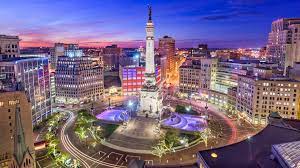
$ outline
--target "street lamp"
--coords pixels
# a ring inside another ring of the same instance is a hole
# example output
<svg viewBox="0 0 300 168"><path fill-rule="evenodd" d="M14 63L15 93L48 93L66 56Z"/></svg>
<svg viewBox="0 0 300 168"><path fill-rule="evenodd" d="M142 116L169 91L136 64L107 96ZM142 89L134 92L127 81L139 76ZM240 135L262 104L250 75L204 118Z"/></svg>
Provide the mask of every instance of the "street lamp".
<svg viewBox="0 0 300 168"><path fill-rule="evenodd" d="M208 106L206 101L205 110L205 114L208 120Z"/></svg>
<svg viewBox="0 0 300 168"><path fill-rule="evenodd" d="M130 100L128 103L128 107L129 105L131 107L133 104L134 103Z"/></svg>
<svg viewBox="0 0 300 168"><path fill-rule="evenodd" d="M138 60L138 66L140 63L140 55L138 53L134 55L134 58Z"/></svg>
<svg viewBox="0 0 300 168"><path fill-rule="evenodd" d="M128 102L128 106L130 109L130 115L129 115L131 119L132 111L132 107L134 104L131 100Z"/></svg>
<svg viewBox="0 0 300 168"><path fill-rule="evenodd" d="M188 106L184 108L187 110L185 111L190 112L191 110L191 106Z"/></svg>
<svg viewBox="0 0 300 168"><path fill-rule="evenodd" d="M111 98L109 96L108 100L109 102L109 109L111 109Z"/></svg>

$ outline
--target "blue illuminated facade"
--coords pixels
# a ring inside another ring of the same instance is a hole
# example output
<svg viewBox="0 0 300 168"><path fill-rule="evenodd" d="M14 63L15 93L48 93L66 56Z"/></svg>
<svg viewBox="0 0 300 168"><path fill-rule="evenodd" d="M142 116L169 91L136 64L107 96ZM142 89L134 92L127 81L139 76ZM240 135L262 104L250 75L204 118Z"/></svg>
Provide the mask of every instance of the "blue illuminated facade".
<svg viewBox="0 0 300 168"><path fill-rule="evenodd" d="M48 58L14 58L0 62L0 68L1 70L0 75L0 79L1 83L0 88L3 90L13 90L16 88L16 84L19 83L23 86L28 98L31 103L32 109L32 121L34 125L47 118L52 114L50 82L49 66L48 62Z"/></svg>

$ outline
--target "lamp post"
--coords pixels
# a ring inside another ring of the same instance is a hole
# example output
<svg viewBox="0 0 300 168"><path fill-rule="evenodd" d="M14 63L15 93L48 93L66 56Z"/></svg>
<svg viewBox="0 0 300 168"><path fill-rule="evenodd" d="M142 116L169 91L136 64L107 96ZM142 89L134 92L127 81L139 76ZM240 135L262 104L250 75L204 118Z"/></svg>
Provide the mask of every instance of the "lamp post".
<svg viewBox="0 0 300 168"><path fill-rule="evenodd" d="M135 59L139 60L138 61L138 67L140 64L140 56L138 52L136 55L135 53L135 57L134 55Z"/></svg>
<svg viewBox="0 0 300 168"><path fill-rule="evenodd" d="M108 98L109 104L109 110L111 107L111 98L110 97Z"/></svg>
<svg viewBox="0 0 300 168"><path fill-rule="evenodd" d="M91 110L93 116L94 114L94 103L92 101Z"/></svg>
<svg viewBox="0 0 300 168"><path fill-rule="evenodd" d="M132 111L132 107L134 104L131 100L128 102L128 106L130 110L128 111L130 112L129 116L131 119Z"/></svg>
<svg viewBox="0 0 300 168"><path fill-rule="evenodd" d="M205 114L208 120L208 106L206 101L205 110Z"/></svg>

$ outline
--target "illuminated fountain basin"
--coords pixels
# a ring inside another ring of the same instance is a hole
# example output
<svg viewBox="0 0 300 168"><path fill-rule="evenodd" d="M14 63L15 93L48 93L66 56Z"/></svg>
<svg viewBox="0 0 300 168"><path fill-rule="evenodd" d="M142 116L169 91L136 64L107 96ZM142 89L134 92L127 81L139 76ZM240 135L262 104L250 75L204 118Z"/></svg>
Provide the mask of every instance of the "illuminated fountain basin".
<svg viewBox="0 0 300 168"><path fill-rule="evenodd" d="M186 114L182 114L174 113L169 118L162 120L162 126L168 128L178 129L184 131L193 132L198 131L202 131L207 128L207 121L201 116L190 115Z"/></svg>
<svg viewBox="0 0 300 168"><path fill-rule="evenodd" d="M120 109L108 109L103 112L97 115L96 114L96 118L100 120L101 121L109 123L120 123L118 124L128 121L130 117L127 111L128 110Z"/></svg>

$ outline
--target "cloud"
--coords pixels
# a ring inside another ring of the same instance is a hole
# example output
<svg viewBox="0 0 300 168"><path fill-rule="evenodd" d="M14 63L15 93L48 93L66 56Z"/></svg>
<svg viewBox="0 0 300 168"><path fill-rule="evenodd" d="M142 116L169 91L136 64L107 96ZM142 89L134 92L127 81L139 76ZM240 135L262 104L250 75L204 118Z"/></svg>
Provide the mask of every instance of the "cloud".
<svg viewBox="0 0 300 168"><path fill-rule="evenodd" d="M232 19L244 16L257 16L263 14L257 11L250 11L252 10L245 11L247 10L243 11L236 10L236 11L231 12L227 12L214 14L203 16L202 19L205 20L213 21L220 20L225 20Z"/></svg>
<svg viewBox="0 0 300 168"><path fill-rule="evenodd" d="M266 0L229 0L228 3L232 5L239 5L243 6L248 5L258 5L262 4L266 2Z"/></svg>
<svg viewBox="0 0 300 168"><path fill-rule="evenodd" d="M261 4L265 3L265 0L231 0L227 1L222 8L215 9L213 10L207 15L202 16L201 19L206 20L213 21L222 20L226 20L238 18L246 16L255 16L262 15L262 13L257 7L257 5L261 5Z"/></svg>

